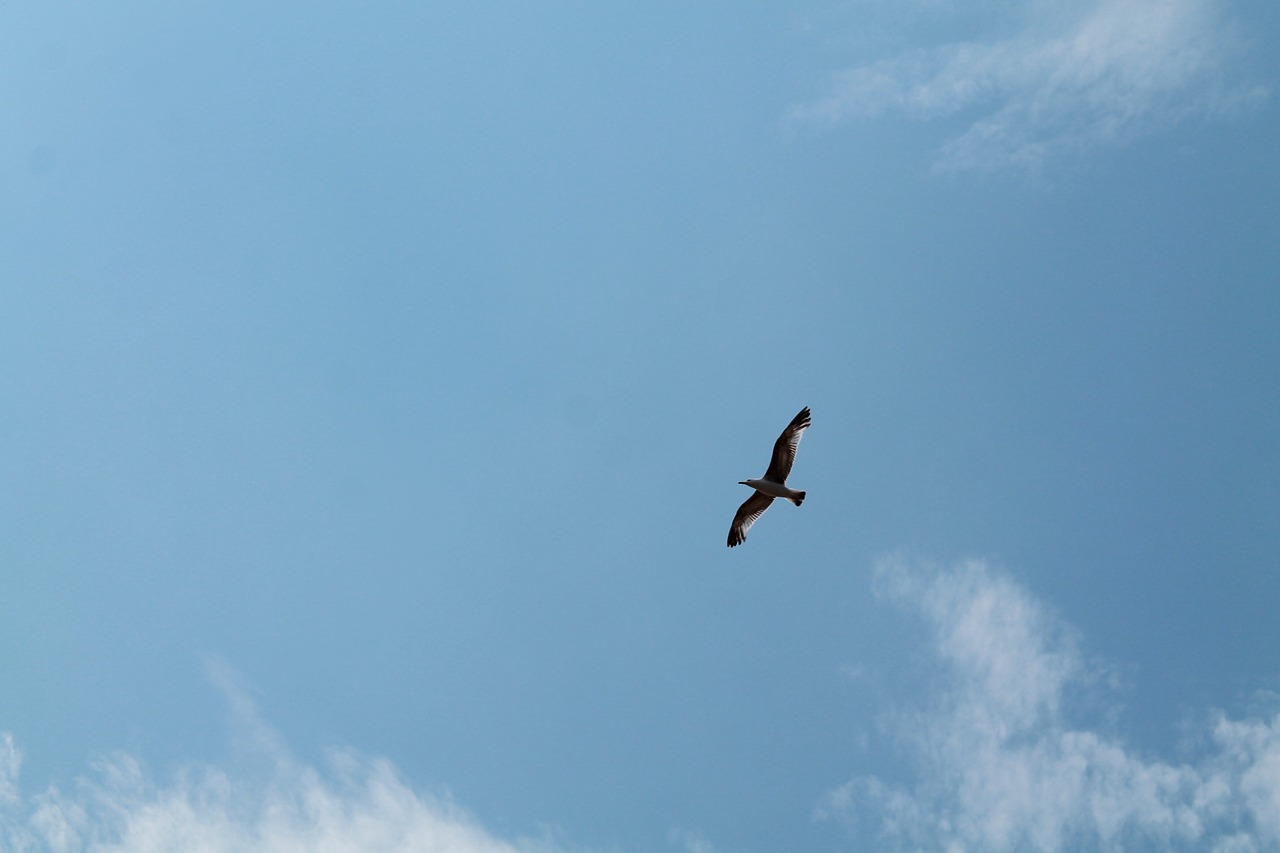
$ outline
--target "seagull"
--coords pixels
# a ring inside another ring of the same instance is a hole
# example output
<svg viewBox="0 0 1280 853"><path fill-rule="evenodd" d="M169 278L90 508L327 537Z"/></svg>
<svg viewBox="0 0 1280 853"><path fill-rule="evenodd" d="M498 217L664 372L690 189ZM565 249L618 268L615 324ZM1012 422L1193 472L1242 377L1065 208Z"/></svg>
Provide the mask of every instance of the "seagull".
<svg viewBox="0 0 1280 853"><path fill-rule="evenodd" d="M805 492L788 488L784 483L792 468L799 442L804 430L810 426L810 409L806 407L801 410L784 430L775 443L771 461L763 477L759 479L750 479L739 482L756 490L738 509L728 535L728 547L732 548L745 541L747 531L772 503L775 498L786 498L799 507L806 496Z"/></svg>

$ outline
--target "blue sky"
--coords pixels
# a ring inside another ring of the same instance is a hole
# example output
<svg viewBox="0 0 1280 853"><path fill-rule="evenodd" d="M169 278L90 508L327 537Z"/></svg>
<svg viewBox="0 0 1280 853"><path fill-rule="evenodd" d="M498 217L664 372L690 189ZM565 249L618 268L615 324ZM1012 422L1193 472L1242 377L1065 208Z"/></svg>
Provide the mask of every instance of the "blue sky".
<svg viewBox="0 0 1280 853"><path fill-rule="evenodd" d="M860 0L785 4L390 3L118 4L107 10L54 2L0 12L0 437L0 847L35 851L288 850L606 851L1280 849L1280 394L1280 177L1275 4L1202 0ZM814 410L791 480L809 499L769 510L740 549L723 547L730 519L782 427L805 404Z"/></svg>

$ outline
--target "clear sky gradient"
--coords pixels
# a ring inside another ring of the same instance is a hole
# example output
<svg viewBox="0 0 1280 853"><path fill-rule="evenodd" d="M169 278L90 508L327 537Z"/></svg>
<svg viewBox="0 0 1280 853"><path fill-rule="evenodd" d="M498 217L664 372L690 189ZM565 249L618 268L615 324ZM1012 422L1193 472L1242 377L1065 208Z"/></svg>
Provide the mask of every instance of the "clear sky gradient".
<svg viewBox="0 0 1280 853"><path fill-rule="evenodd" d="M862 0L816 3L12 3L0 15L0 848L36 850L612 851L1280 849L1280 52L1280 8L1270 0ZM803 508L777 503L736 550L724 547L729 522L781 430L803 405L814 411L790 483L809 492Z"/></svg>

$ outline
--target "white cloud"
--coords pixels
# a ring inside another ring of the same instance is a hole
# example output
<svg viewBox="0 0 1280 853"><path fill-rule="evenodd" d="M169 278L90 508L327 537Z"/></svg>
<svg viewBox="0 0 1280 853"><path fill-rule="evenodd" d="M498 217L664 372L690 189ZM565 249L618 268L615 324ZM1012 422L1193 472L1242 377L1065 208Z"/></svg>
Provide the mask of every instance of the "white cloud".
<svg viewBox="0 0 1280 853"><path fill-rule="evenodd" d="M0 807L16 802L18 798L16 783L20 767L21 759L10 733L0 733Z"/></svg>
<svg viewBox="0 0 1280 853"><path fill-rule="evenodd" d="M818 813L872 826L884 848L960 851L1174 849L1249 851L1280 849L1280 713L1268 719L1230 720L1219 714L1208 732L1206 753L1192 764L1167 763L1138 756L1116 737L1074 724L1065 706L1096 680L1094 668L1083 659L1070 630L1018 585L975 561L947 571L915 568L901 561L887 561L877 570L881 592L919 610L927 622L945 675L933 702L925 709L901 713L896 722L913 769L914 783L894 785L874 776L859 776L828 794Z"/></svg>
<svg viewBox="0 0 1280 853"><path fill-rule="evenodd" d="M673 830L670 834L670 840L675 844L679 845L688 853L717 853L712 844L699 832L683 830Z"/></svg>
<svg viewBox="0 0 1280 853"><path fill-rule="evenodd" d="M172 853L184 851L203 853L390 853L509 853L553 850L553 844L537 839L502 840L492 835L450 800L412 790L387 760L367 759L347 751L334 752L323 771L293 760L273 731L258 719L252 704L227 667L213 666L210 674L230 699L237 731L246 737L246 749L268 766L261 780L252 771L236 776L215 767L188 769L167 785L155 785L139 762L123 753L100 762L68 792L55 787L28 797L21 794L18 777L20 756L9 733L0 734L0 849L25 853Z"/></svg>
<svg viewBox="0 0 1280 853"><path fill-rule="evenodd" d="M1108 672L1081 654L1075 633L1016 582L976 561L943 571L890 559L877 568L877 595L912 608L922 616L938 666L928 701L918 708L896 708L888 725L905 753L907 773L899 778L860 774L824 796L818 814L847 821L876 835L876 850L1021 851L1188 849L1236 853L1280 850L1280 713L1236 720L1217 713L1202 733L1200 754L1178 763L1140 755L1107 727L1078 720L1082 696L1095 700ZM210 676L227 697L248 768L191 767L159 784L136 759L120 753L99 762L70 788L25 792L20 780L21 755L11 736L0 731L0 850L22 853L168 853L179 850L206 853L383 853L509 853L563 849L549 838L500 839L446 797L415 791L387 761L336 750L321 769L298 761L263 721L230 669L214 664ZM690 853L712 853L714 846L699 832L673 830L668 841Z"/></svg>
<svg viewBox="0 0 1280 853"><path fill-rule="evenodd" d="M895 112L919 119L934 119L968 111L965 130L944 144L937 164L941 169L989 171L1011 167L1038 170L1047 162L1104 145L1124 142L1137 134L1196 115L1224 114L1265 97L1263 89L1228 83L1227 70L1239 47L1233 26L1220 15L1215 0L1020 0L1001 9L1006 20L1017 14L1024 23L1015 34L983 41L951 43L848 69L835 77L829 95L793 110L793 119L830 124Z"/></svg>

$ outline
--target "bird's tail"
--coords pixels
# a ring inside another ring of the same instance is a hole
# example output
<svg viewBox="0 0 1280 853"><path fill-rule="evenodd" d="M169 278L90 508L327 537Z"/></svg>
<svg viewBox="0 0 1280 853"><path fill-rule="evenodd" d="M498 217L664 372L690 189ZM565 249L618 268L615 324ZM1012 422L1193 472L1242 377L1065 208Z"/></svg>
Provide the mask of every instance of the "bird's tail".
<svg viewBox="0 0 1280 853"><path fill-rule="evenodd" d="M796 506L800 506L804 500L807 493L803 491L799 491L794 494L791 499Z"/></svg>

